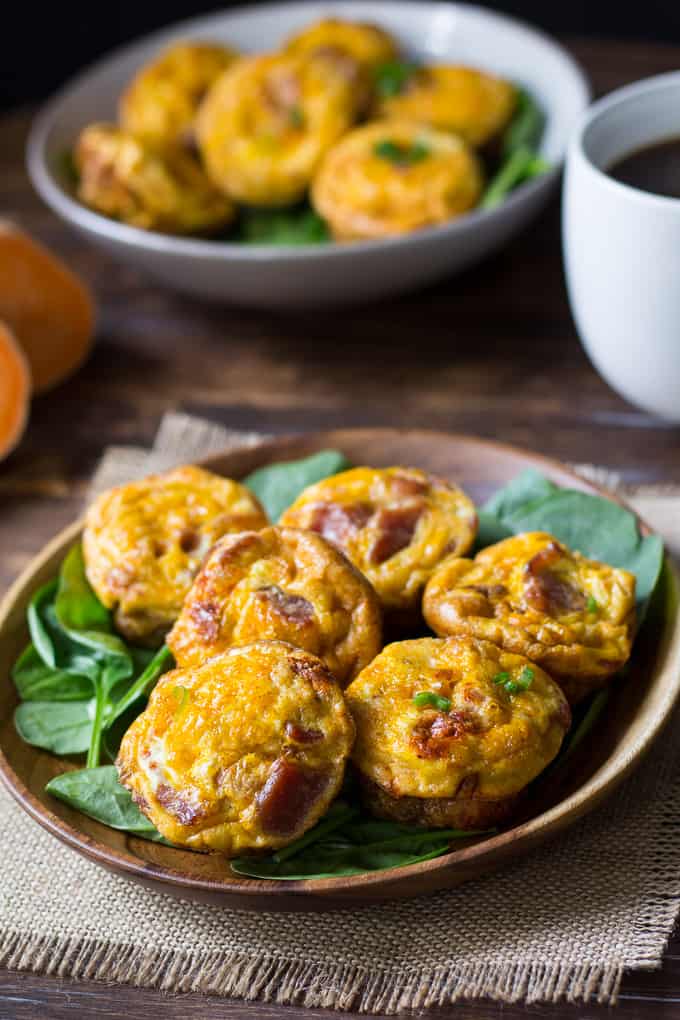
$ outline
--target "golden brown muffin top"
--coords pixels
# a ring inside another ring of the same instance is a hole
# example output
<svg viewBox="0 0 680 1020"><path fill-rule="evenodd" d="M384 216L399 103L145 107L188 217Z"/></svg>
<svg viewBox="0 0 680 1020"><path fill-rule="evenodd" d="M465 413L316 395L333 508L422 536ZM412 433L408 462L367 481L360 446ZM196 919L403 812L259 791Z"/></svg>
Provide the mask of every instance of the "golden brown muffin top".
<svg viewBox="0 0 680 1020"><path fill-rule="evenodd" d="M542 669L521 656L508 653L487 642L469 638L424 638L389 644L346 690L346 697L358 731L353 759L361 772L392 795L431 798L469 796L498 799L518 794L554 757L571 722L570 709L560 689Z"/></svg>
<svg viewBox="0 0 680 1020"><path fill-rule="evenodd" d="M453 484L414 468L401 467L381 468L357 467L322 481L306 489L282 516L281 525L315 531L339 547L370 581L386 609L417 611L423 586L438 563L451 552L462 554L471 547L476 533L477 519L474 506L468 497Z"/></svg>
<svg viewBox="0 0 680 1020"><path fill-rule="evenodd" d="M104 605L115 610L117 628L131 640L157 640L173 623L205 555L217 539L227 533L262 527L267 524L266 515L253 495L241 484L194 466L186 466L108 490L97 498L86 514L83 544L88 580Z"/></svg>
<svg viewBox="0 0 680 1020"><path fill-rule="evenodd" d="M188 594L181 613L167 640L178 665L195 665L230 646L247 644L262 639L282 639L321 657L339 682L346 685L381 649L381 616L378 598L368 582L336 548L315 533L274 527L222 537L213 547Z"/></svg>
<svg viewBox="0 0 680 1020"><path fill-rule="evenodd" d="M341 691L321 660L284 642L263 641L245 647L231 649L195 668L173 670L159 681L144 712L133 723L123 739L117 764L121 779L143 811L169 841L192 848L216 850L231 856L248 850L281 847L296 838L319 819L338 792L355 731Z"/></svg>
<svg viewBox="0 0 680 1020"><path fill-rule="evenodd" d="M473 560L451 558L442 563L428 583L422 604L427 622L439 634L467 634L493 641L505 649L529 656L557 677L606 677L622 667L630 655L635 614L635 577L630 572L588 559L572 551L548 533L532 532L514 536L482 550Z"/></svg>

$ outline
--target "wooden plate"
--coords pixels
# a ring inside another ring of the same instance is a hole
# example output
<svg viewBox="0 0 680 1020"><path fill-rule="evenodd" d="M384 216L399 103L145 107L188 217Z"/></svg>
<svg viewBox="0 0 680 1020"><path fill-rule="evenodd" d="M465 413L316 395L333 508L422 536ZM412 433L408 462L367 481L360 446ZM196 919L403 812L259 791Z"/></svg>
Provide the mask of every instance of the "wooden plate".
<svg viewBox="0 0 680 1020"><path fill-rule="evenodd" d="M45 782L64 769L61 760L23 743L14 730L12 715L17 699L10 677L11 665L28 638L24 612L35 589L54 576L67 547L77 538L81 525L79 521L58 535L26 569L0 606L0 774L15 799L42 826L86 857L114 871L167 892L196 899L254 909L321 909L381 899L401 898L443 889L489 872L560 832L606 798L640 761L667 720L680 689L680 623L677 612L678 578L668 562L662 585L636 646L631 670L625 681L616 685L605 716L599 722L596 738L586 742L574 755L564 777L528 805L526 817L494 837L430 861L398 869L339 879L292 881L249 880L233 874L224 858L172 849L118 833L74 811L44 793ZM238 478L264 464L336 446L354 463L384 466L401 463L428 469L457 481L479 502L527 467L536 468L558 483L594 493L600 491L556 462L511 447L474 438L423 431L371 430L338 431L264 442L253 448L211 457L202 463L213 470Z"/></svg>

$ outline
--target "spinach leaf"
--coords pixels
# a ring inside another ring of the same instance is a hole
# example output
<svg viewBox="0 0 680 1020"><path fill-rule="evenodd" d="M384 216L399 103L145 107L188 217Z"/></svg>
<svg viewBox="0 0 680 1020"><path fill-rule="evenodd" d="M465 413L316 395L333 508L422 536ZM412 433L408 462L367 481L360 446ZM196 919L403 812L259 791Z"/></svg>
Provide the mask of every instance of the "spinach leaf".
<svg viewBox="0 0 680 1020"><path fill-rule="evenodd" d="M349 462L341 452L334 450L323 450L300 460L276 463L256 470L244 480L244 484L252 491L262 504L271 521L276 522L282 514L305 488L321 480L345 470L351 466Z"/></svg>
<svg viewBox="0 0 680 1020"><path fill-rule="evenodd" d="M58 584L56 579L37 590L30 601L27 612L27 620L32 641L40 657L45 664L53 668L64 663L57 663L58 653L58 643L47 618L45 614L48 606L53 604Z"/></svg>
<svg viewBox="0 0 680 1020"><path fill-rule="evenodd" d="M133 659L125 643L113 633L110 615L100 603L87 581L81 544L71 547L61 566L54 606L54 616L66 639L92 658L95 709L86 766L93 768L100 764L102 735L106 719L110 712L115 690L121 682L130 678L134 671Z"/></svg>
<svg viewBox="0 0 680 1020"><path fill-rule="evenodd" d="M509 156L518 149L525 148L536 150L541 140L545 124L545 116L541 108L529 92L521 88L518 93L515 113L503 136L502 149L504 156Z"/></svg>
<svg viewBox="0 0 680 1020"><path fill-rule="evenodd" d="M294 246L324 243L330 241L330 234L326 223L313 209L306 205L283 209L247 208L242 210L237 228L236 239L247 244L277 245Z"/></svg>
<svg viewBox="0 0 680 1020"><path fill-rule="evenodd" d="M133 800L128 790L120 784L115 766L111 765L88 769L65 772L49 781L46 787L47 792L92 818L115 829L157 842L166 842L150 821L143 815Z"/></svg>
<svg viewBox="0 0 680 1020"><path fill-rule="evenodd" d="M81 543L76 543L69 550L60 568L55 605L57 619L65 630L100 630L111 633L112 629L111 614L96 596L86 577L84 558Z"/></svg>
<svg viewBox="0 0 680 1020"><path fill-rule="evenodd" d="M495 208L503 202L508 194L527 181L543 174L552 168L549 164L527 147L515 149L501 165L499 169L489 182L482 196L479 207L486 210Z"/></svg>
<svg viewBox="0 0 680 1020"><path fill-rule="evenodd" d="M501 146L502 158L500 165L488 183L481 200L480 207L486 209L494 208L502 202L510 192L523 183L550 170L550 165L537 153L545 123L544 113L530 94L525 90L519 90L516 111L503 137Z"/></svg>
<svg viewBox="0 0 680 1020"><path fill-rule="evenodd" d="M148 663L144 670L118 701L113 704L107 725L109 726L139 699L148 697L159 677L174 666L174 660L172 654L167 646L163 645Z"/></svg>
<svg viewBox="0 0 680 1020"><path fill-rule="evenodd" d="M16 709L14 715L14 723L18 733L25 742L49 751L56 755L80 754L89 750L91 742L96 711L95 698L87 701L24 701Z"/></svg>
<svg viewBox="0 0 680 1020"><path fill-rule="evenodd" d="M448 852L452 841L490 834L477 831L465 832L453 829L422 830L378 822L374 831L378 838L370 838L372 819L362 822L350 822L334 832L304 847L291 856L278 855L241 857L230 862L234 872L252 877L286 880L292 879L338 877L403 866L427 860Z"/></svg>
<svg viewBox="0 0 680 1020"><path fill-rule="evenodd" d="M524 511L527 506L544 499L559 490L557 486L534 469L528 469L515 477L506 485L492 496L483 507L483 511L501 520L508 518L516 511Z"/></svg>
<svg viewBox="0 0 680 1020"><path fill-rule="evenodd" d="M145 650L130 648L113 631L110 613L100 602L87 581L81 545L76 543L68 552L61 566L57 581L41 588L31 601L28 613L32 644L21 656L15 667L14 676L20 696L33 702L33 709L21 707L16 716L16 724L22 736L30 743L61 753L79 753L86 750L88 767L99 765L103 732L135 701L148 692L170 661L167 649L154 654ZM58 718L59 734L49 735L48 704L74 701L70 715L62 711ZM89 732L89 744L84 745L85 737Z"/></svg>
<svg viewBox="0 0 680 1020"><path fill-rule="evenodd" d="M494 519L499 528L515 534L527 531L547 531L570 547L588 557L629 570L635 574L638 621L643 618L649 599L658 581L663 561L663 543L657 535L641 537L634 514L610 500L575 490L557 487L534 470L522 474L488 501L482 509L485 523L485 538L491 534Z"/></svg>
<svg viewBox="0 0 680 1020"><path fill-rule="evenodd" d="M69 701L88 700L92 695L92 682L88 677L71 671L46 666L31 643L26 648L13 667L12 676L20 698L25 701Z"/></svg>

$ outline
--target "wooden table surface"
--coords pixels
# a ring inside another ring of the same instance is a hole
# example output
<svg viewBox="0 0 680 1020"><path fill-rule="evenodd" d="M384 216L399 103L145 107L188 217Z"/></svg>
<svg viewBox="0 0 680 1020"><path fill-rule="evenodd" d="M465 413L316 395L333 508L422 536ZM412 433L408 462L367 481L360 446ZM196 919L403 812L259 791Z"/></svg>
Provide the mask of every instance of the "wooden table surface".
<svg viewBox="0 0 680 1020"><path fill-rule="evenodd" d="M33 195L22 162L29 115L17 112L0 119L0 210L61 251L94 287L100 302L99 340L94 354L76 378L35 402L28 431L19 450L0 467L0 589L4 588L45 540L78 513L91 471L107 444L150 444L162 413L179 408L237 427L282 433L334 426L395 424L462 431L516 443L565 460L595 462L616 470L629 482L680 481L680 431L626 405L595 375L578 342L568 309L560 262L558 200L521 238L481 267L421 293L354 310L281 315L199 305L162 292L149 280L100 254L68 231ZM0 972L0 1020L119 1017L142 1020L159 1011L168 1020L196 1016L204 1020L319 1020L330 1013L211 999L196 995L168 997L155 992ZM680 67L680 47L571 40L569 45L591 76L597 94L629 81ZM680 1017L680 930L669 945L661 972L629 974L624 981L617 1018ZM471 1003L427 1012L427 1016L465 1018L597 1018L610 1015L605 1007L523 1006Z"/></svg>

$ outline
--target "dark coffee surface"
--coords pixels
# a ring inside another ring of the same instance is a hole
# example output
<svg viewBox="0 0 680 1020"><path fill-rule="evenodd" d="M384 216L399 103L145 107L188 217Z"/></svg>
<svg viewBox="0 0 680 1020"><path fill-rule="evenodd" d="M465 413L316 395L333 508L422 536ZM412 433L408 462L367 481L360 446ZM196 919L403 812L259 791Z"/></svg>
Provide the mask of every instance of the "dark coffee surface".
<svg viewBox="0 0 680 1020"><path fill-rule="evenodd" d="M610 176L623 183L643 191L667 197L680 198L680 135L633 151L615 162L609 169Z"/></svg>

